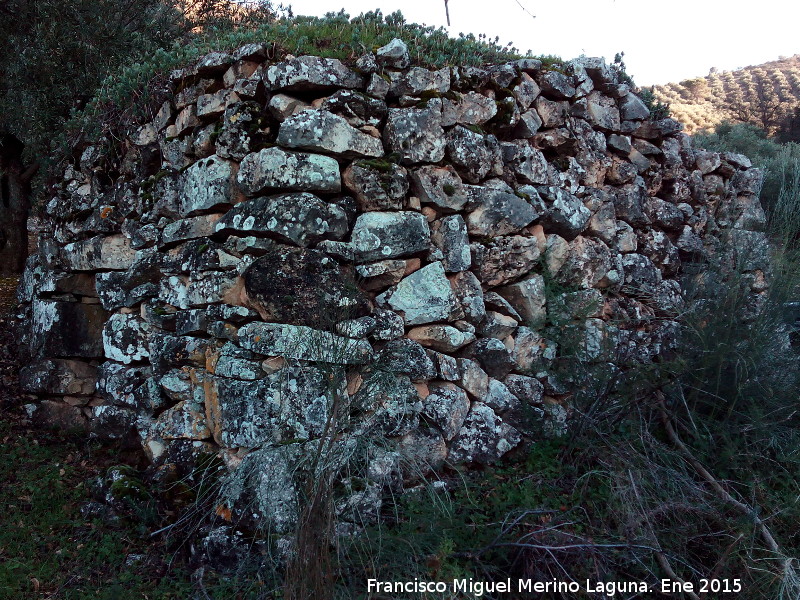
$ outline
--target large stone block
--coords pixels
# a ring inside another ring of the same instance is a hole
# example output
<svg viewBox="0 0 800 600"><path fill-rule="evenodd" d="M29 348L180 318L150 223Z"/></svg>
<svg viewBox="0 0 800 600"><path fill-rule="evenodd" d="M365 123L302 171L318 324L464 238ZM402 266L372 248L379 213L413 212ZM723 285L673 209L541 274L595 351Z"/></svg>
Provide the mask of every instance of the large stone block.
<svg viewBox="0 0 800 600"><path fill-rule="evenodd" d="M363 87L364 81L362 77L347 67L338 59L309 56L302 56L274 64L267 69L264 76L265 83L273 90L296 91L323 91L338 88L354 89Z"/></svg>
<svg viewBox="0 0 800 600"><path fill-rule="evenodd" d="M294 193L250 199L237 205L216 223L216 232L231 232L274 237L301 246L312 245L324 238L333 239L341 239L347 233L348 225L346 213L340 206L323 201L315 195L308 193Z"/></svg>
<svg viewBox="0 0 800 600"><path fill-rule="evenodd" d="M537 239L521 236L501 236L493 239L487 245L473 244L472 248L473 260L476 273L479 279L488 286L503 285L530 272L539 260L540 254Z"/></svg>
<svg viewBox="0 0 800 600"><path fill-rule="evenodd" d="M422 202L430 203L447 210L461 210L469 199L461 180L453 167L449 166L440 167L430 165L420 167L412 171L411 178L414 193L419 197Z"/></svg>
<svg viewBox="0 0 800 600"><path fill-rule="evenodd" d="M338 364L363 364L369 361L372 355L372 348L366 340L358 340L336 335L310 327L285 324L254 322L241 327L238 332L238 342L240 346L266 356L277 356L314 362Z"/></svg>
<svg viewBox="0 0 800 600"><path fill-rule="evenodd" d="M142 257L126 271L112 271L96 274L96 290L101 303L106 310L115 310L122 307L131 307L146 298L156 296L159 288L158 282L162 275L161 266L161 256L155 252Z"/></svg>
<svg viewBox="0 0 800 600"><path fill-rule="evenodd" d="M482 188L476 195L477 208L470 213L466 220L469 233L474 236L487 237L494 237L519 232L539 216L539 212L527 200L512 193L501 190L489 188Z"/></svg>
<svg viewBox="0 0 800 600"><path fill-rule="evenodd" d="M32 339L40 355L50 357L73 357L92 358L104 356L102 334L108 313L100 305L46 300L34 300L32 314Z"/></svg>
<svg viewBox="0 0 800 600"><path fill-rule="evenodd" d="M448 156L461 176L466 180L472 183L477 183L489 174L502 175L502 156L499 143L493 135L484 135L459 125L448 132L446 138L446 144Z"/></svg>
<svg viewBox="0 0 800 600"><path fill-rule="evenodd" d="M448 458L457 463L467 463L471 462L486 463L494 462L521 443L521 436L518 431L500 419L489 406L480 402L474 402L472 407L450 448Z"/></svg>
<svg viewBox="0 0 800 600"><path fill-rule="evenodd" d="M300 190L307 192L338 192L341 188L339 165L335 159L322 155L297 152L288 152L276 147L271 147L249 154L242 160L237 176L237 180L242 190L251 196L268 189Z"/></svg>
<svg viewBox="0 0 800 600"><path fill-rule="evenodd" d="M110 270L126 270L135 262L136 252L131 246L131 240L121 235L95 236L88 240L68 244L63 248L62 255L65 265L69 269L75 271Z"/></svg>
<svg viewBox="0 0 800 600"><path fill-rule="evenodd" d="M441 321L456 320L462 313L459 303L445 274L444 268L441 262L435 262L413 273L402 280L394 287L377 298L377 302L382 305L388 304L394 310L402 313L407 325L415 325Z"/></svg>
<svg viewBox="0 0 800 600"><path fill-rule="evenodd" d="M288 118L281 124L277 139L277 143L286 147L325 152L345 157L382 157L384 152L381 140L354 128L342 117L323 110L307 110Z"/></svg>
<svg viewBox="0 0 800 600"><path fill-rule="evenodd" d="M359 160L352 163L343 173L343 180L345 185L354 195L359 207L362 211L385 210L399 210L403 208L405 198L409 185L406 169L389 161L377 161Z"/></svg>
<svg viewBox="0 0 800 600"><path fill-rule="evenodd" d="M427 221L423 215L416 212L407 211L403 212L368 212L359 216L353 228L351 243L356 260L360 263L406 256L428 250L430 242L430 231Z"/></svg>
<svg viewBox="0 0 800 600"><path fill-rule="evenodd" d="M327 421L329 408L333 404L335 396L345 394L342 374L332 378L325 371L308 367L288 367L259 380L251 381L232 380L220 377L208 377L205 383L206 410L209 417L209 425L215 440L225 448L243 447L251 448L266 444L276 444L291 440L317 438L323 433Z"/></svg>
<svg viewBox="0 0 800 600"><path fill-rule="evenodd" d="M186 217L222 208L233 204L238 200L237 191L234 184L238 168L238 164L215 156L211 156L196 162L186 170L179 198L180 216Z"/></svg>
<svg viewBox="0 0 800 600"><path fill-rule="evenodd" d="M432 107L421 109L390 109L383 135L384 142L391 152L400 153L403 164L410 164L427 162L434 163L441 161L445 154L445 146L444 131L441 125L441 106L437 108Z"/></svg>
<svg viewBox="0 0 800 600"><path fill-rule="evenodd" d="M472 264L466 225L461 215L450 215L434 223L431 241L442 253L442 262L447 272L458 272L468 270Z"/></svg>
<svg viewBox="0 0 800 600"><path fill-rule="evenodd" d="M424 400L422 413L440 428L445 439L449 441L459 432L470 410L470 403L465 391L452 383L441 383L431 386L431 392Z"/></svg>
<svg viewBox="0 0 800 600"><path fill-rule="evenodd" d="M97 368L87 363L73 360L55 359L45 359L26 365L20 369L19 378L21 389L26 392L40 394L79 395L90 395L94 393L97 380Z"/></svg>
<svg viewBox="0 0 800 600"><path fill-rule="evenodd" d="M368 309L367 300L360 292L353 274L340 267L336 261L317 251L284 247L276 247L254 262L243 274L247 296L250 303L266 321L312 326L323 328L326 323L331 329L338 321L365 315Z"/></svg>

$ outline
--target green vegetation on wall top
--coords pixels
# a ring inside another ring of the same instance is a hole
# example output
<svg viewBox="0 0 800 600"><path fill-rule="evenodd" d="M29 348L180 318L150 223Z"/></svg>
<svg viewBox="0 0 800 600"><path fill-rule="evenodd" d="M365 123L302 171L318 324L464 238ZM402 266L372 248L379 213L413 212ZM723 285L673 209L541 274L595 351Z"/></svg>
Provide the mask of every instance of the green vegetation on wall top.
<svg viewBox="0 0 800 600"><path fill-rule="evenodd" d="M86 130L87 126L98 122L95 116L123 110L138 118L148 107L149 92L160 75L189 64L210 51L231 51L248 43L267 42L273 45L274 57L311 54L353 62L361 56L384 45L397 36L408 44L413 65L436 68L457 65L482 65L502 62L522 57L517 49L510 44L501 47L498 38L490 39L484 35L460 34L458 38L451 38L444 29L407 22L399 11L384 16L379 9L352 18L346 12L328 13L323 17L293 16L289 14L248 27L235 29L210 28L187 44L177 40L169 49L160 48L147 57L134 62L107 77L100 85L93 100L81 111L73 111L68 128L73 134L81 132L89 136L102 132ZM556 63L555 57L545 57L548 63Z"/></svg>

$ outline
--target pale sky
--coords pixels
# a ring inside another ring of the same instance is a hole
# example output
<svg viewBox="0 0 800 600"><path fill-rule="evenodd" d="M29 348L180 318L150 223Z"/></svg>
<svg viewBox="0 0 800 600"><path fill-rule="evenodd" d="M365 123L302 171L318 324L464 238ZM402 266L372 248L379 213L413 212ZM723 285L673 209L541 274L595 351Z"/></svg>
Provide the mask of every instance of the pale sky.
<svg viewBox="0 0 800 600"><path fill-rule="evenodd" d="M534 0L449 0L450 34L456 36L459 32L499 36L502 45L510 41L523 53L529 49L535 54L556 54L567 60L580 55L605 56L610 62L618 51L624 51L628 71L639 85L668 83L708 74L709 69L730 70L800 53L800 3L795 0L718 1L713 0ZM400 9L407 21L446 27L444 0L288 0L296 14L320 16L343 8L352 16L380 7L385 15Z"/></svg>

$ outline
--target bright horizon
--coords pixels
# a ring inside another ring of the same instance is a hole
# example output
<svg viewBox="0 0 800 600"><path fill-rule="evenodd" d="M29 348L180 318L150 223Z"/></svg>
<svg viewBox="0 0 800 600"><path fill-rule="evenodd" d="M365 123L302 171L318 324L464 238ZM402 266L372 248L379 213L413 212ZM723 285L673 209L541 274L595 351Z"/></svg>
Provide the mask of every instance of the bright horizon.
<svg viewBox="0 0 800 600"><path fill-rule="evenodd" d="M451 26L447 28L444 0L342 0L335 2L316 0L295 0L290 3L295 14L319 16L344 8L352 17L379 7L385 15L401 10L407 21L445 27L453 37L460 33L486 34L493 39L498 35L503 46L509 41L524 54L529 49L535 54L555 54L566 60L582 55L603 56L610 62L618 51L624 51L627 70L639 85L664 84L707 75L711 67L724 71L757 64L800 53L800 42L796 31L800 16L800 3L792 4L776 0L763 0L756 5L736 1L674 0L656 11L654 4L631 0L605 0L538 3L532 0L493 0L491 12L477 9L487 5L459 0L448 0Z"/></svg>

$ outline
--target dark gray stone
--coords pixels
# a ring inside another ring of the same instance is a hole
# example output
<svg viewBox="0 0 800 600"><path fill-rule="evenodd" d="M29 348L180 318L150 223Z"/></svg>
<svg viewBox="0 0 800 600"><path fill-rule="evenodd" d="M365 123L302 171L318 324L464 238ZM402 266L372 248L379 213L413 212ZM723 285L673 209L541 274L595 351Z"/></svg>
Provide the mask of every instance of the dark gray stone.
<svg viewBox="0 0 800 600"><path fill-rule="evenodd" d="M432 107L417 109L406 108L390 109L383 133L383 139L389 151L401 154L403 164L426 163L437 163L444 158L445 150L444 130L441 125L441 107L437 108Z"/></svg>
<svg viewBox="0 0 800 600"><path fill-rule="evenodd" d="M484 135L459 125L448 131L446 138L448 157L459 173L464 179L472 183L478 183L489 174L502 175L502 156L499 143L493 135Z"/></svg>
<svg viewBox="0 0 800 600"><path fill-rule="evenodd" d="M73 357L92 358L104 356L102 333L108 314L100 305L46 300L35 300L32 304L32 323L31 330L34 347L41 355L51 357Z"/></svg>
<svg viewBox="0 0 800 600"><path fill-rule="evenodd" d="M511 355L503 343L499 340L492 338L480 338L466 350L467 357L472 358L478 362L487 374L498 379L502 379L513 369L514 365Z"/></svg>
<svg viewBox="0 0 800 600"><path fill-rule="evenodd" d="M539 260L540 254L536 238L520 236L501 236L493 239L486 245L472 244L473 257L476 274L481 281L489 286L503 285L530 272Z"/></svg>
<svg viewBox="0 0 800 600"><path fill-rule="evenodd" d="M421 345L413 340L405 338L389 341L377 356L377 368L388 371L408 375L412 381L427 381L436 376L436 370L433 363Z"/></svg>
<svg viewBox="0 0 800 600"><path fill-rule="evenodd" d="M365 315L368 309L367 300L359 290L352 273L340 267L337 262L318 251L277 246L248 267L243 275L248 299L266 321L310 326L332 330L338 321Z"/></svg>
<svg viewBox="0 0 800 600"><path fill-rule="evenodd" d="M409 185L406 169L401 166L385 160L356 160L343 172L343 181L346 187L353 193L361 211L399 210L404 207L405 198Z"/></svg>
<svg viewBox="0 0 800 600"><path fill-rule="evenodd" d="M285 324L254 322L245 325L239 329L237 337L238 344L244 348L266 356L282 356L286 358L314 362L336 364L364 364L372 360L372 348L368 342L335 335L325 331L304 326Z"/></svg>
<svg viewBox="0 0 800 600"><path fill-rule="evenodd" d="M331 153L344 157L382 157L384 152L381 140L354 128L342 117L323 110L307 110L291 116L281 124L276 143L286 147Z"/></svg>
<svg viewBox="0 0 800 600"><path fill-rule="evenodd" d="M466 221L469 233L474 236L487 237L495 237L519 232L539 216L539 212L527 200L512 193L490 188L479 189L475 202L477 206L467 217Z"/></svg>
<svg viewBox="0 0 800 600"><path fill-rule="evenodd" d="M474 402L471 410L458 434L452 442L448 456L449 460L456 463L492 463L517 446L521 441L521 437L518 431L500 419L489 406L480 402Z"/></svg>

